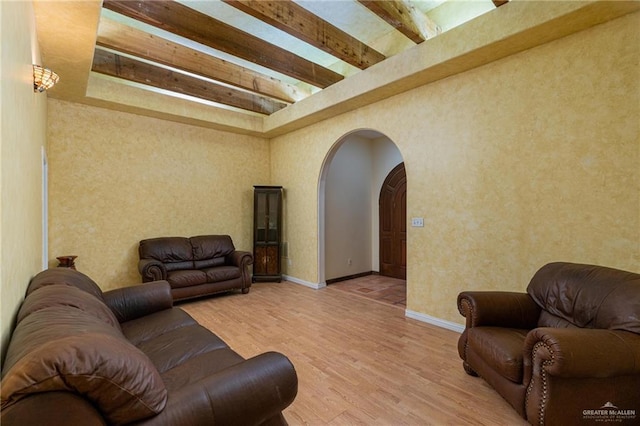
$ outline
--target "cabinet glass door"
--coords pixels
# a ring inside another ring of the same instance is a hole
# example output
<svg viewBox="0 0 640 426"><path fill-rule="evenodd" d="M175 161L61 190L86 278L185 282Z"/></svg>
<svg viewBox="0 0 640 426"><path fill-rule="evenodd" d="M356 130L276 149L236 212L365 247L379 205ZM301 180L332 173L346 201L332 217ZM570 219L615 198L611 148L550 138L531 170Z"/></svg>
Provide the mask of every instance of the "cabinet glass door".
<svg viewBox="0 0 640 426"><path fill-rule="evenodd" d="M253 281L280 281L282 276L280 253L281 247L282 195L282 187L276 186L254 186L254 248Z"/></svg>
<svg viewBox="0 0 640 426"><path fill-rule="evenodd" d="M268 210L268 214L266 219L268 232L267 239L268 242L278 242L278 230L279 214L278 209L279 205L278 201L279 193L269 193L267 200Z"/></svg>
<svg viewBox="0 0 640 426"><path fill-rule="evenodd" d="M256 235L255 237L256 241L266 241L267 237L267 222L266 224L267 200L265 194L257 194L256 197L256 230L255 228Z"/></svg>

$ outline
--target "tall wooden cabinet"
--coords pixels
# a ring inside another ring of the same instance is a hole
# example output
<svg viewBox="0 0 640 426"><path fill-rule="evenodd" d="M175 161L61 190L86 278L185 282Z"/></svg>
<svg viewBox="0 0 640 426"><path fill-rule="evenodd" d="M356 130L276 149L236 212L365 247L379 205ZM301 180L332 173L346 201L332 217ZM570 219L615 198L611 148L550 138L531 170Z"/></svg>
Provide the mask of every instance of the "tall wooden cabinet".
<svg viewBox="0 0 640 426"><path fill-rule="evenodd" d="M253 231L254 245L253 281L275 281L280 282L282 278L281 265L281 250L282 240L281 236L282 218L282 202L283 188L279 186L254 186L254 227Z"/></svg>

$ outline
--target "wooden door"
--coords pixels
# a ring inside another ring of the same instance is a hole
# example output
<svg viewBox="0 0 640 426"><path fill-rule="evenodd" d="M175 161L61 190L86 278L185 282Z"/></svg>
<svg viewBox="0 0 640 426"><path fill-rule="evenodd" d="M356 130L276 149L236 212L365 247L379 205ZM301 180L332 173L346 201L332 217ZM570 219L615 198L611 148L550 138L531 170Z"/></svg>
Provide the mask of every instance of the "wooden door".
<svg viewBox="0 0 640 426"><path fill-rule="evenodd" d="M389 174L384 182L380 193L379 204L379 223L380 275L402 279L406 279L406 177L404 163L400 163Z"/></svg>

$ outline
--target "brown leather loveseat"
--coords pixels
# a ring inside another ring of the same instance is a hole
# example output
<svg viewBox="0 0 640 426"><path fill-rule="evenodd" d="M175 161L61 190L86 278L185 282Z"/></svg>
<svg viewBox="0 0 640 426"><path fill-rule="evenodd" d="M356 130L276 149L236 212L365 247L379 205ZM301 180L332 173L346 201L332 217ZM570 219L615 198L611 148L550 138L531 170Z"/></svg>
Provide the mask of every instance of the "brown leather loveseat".
<svg viewBox="0 0 640 426"><path fill-rule="evenodd" d="M141 240L139 244L139 271L142 276L143 282L165 280L169 282L174 301L179 301L239 289L244 293L248 293L251 286L251 280L249 265L253 263L253 257L250 252L236 250L229 235L205 235L187 238L181 237L164 237Z"/></svg>
<svg viewBox="0 0 640 426"><path fill-rule="evenodd" d="M54 268L42 272L33 278L17 317L17 325L10 340L2 373L0 422L3 426L22 425L84 425L286 425L282 412L295 398L297 391L297 375L291 362L283 354L268 352L245 360L214 334L200 325L183 310L174 307L168 282L162 281L104 292L88 277L72 269Z"/></svg>
<svg viewBox="0 0 640 426"><path fill-rule="evenodd" d="M459 339L458 348L465 369L469 374L481 376L530 423L536 425L576 425L612 421L618 424L640 424L640 274L599 266L568 263L550 263L537 271L524 293L489 291L463 291L458 297L458 309L466 319L466 328Z"/></svg>

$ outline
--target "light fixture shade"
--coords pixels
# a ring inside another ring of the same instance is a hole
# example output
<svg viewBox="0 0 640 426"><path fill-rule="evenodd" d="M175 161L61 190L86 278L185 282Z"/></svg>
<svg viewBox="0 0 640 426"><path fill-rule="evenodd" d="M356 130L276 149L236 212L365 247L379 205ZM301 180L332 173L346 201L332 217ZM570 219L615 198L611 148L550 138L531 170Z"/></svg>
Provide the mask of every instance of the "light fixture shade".
<svg viewBox="0 0 640 426"><path fill-rule="evenodd" d="M34 91L42 92L50 88L59 81L59 76L54 72L49 69L43 67L39 65L33 65Z"/></svg>

